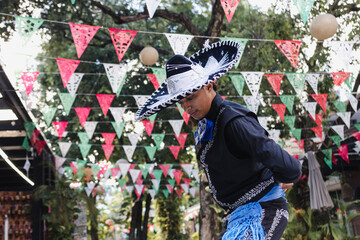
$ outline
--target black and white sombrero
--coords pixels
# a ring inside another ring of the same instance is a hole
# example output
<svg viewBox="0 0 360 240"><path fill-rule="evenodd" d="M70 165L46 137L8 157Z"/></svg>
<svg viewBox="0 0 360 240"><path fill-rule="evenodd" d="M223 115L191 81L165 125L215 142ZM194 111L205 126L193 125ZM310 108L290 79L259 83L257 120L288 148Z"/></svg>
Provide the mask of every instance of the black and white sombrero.
<svg viewBox="0 0 360 240"><path fill-rule="evenodd" d="M234 41L226 40L208 45L188 58L182 55L176 55L169 59L166 65L166 72L167 78L162 85L158 88L138 111L135 116L135 120L142 120L152 115L190 95L198 90L214 81L231 69L238 60L242 52L242 48L240 44Z"/></svg>

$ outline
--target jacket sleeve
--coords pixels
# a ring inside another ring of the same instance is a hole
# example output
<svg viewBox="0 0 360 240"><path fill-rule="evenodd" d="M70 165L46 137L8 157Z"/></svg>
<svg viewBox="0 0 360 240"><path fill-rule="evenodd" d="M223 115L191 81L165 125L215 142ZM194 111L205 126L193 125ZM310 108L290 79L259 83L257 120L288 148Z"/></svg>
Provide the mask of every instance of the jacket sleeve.
<svg viewBox="0 0 360 240"><path fill-rule="evenodd" d="M296 182L301 175L301 166L300 162L283 149L274 141L266 136L265 131L257 121L256 119L250 116L238 117L231 120L225 127L225 137L227 146L229 147L231 152L235 151L240 154L246 153L252 157L252 159L258 160L266 167L271 170L276 181L286 183Z"/></svg>

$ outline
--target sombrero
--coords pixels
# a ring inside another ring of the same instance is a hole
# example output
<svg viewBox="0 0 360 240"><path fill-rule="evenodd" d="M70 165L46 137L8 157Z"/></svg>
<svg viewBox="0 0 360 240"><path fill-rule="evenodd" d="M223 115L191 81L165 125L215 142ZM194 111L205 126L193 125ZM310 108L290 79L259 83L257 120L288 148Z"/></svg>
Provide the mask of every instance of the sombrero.
<svg viewBox="0 0 360 240"><path fill-rule="evenodd" d="M166 108L197 91L198 90L214 81L231 69L241 56L242 48L240 44L233 41L227 40L214 43L205 47L188 58L182 55L176 55L169 59L166 65L166 74L167 78L162 85L158 88L138 111L135 116L135 120L142 120Z"/></svg>

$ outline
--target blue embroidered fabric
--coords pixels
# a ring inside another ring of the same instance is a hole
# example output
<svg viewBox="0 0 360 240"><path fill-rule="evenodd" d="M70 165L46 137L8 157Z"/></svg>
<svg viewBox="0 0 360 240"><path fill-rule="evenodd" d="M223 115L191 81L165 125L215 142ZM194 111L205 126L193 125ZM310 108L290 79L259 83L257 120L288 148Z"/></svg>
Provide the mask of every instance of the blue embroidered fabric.
<svg viewBox="0 0 360 240"><path fill-rule="evenodd" d="M262 210L261 206L259 202L264 202L280 198L285 196L284 192L280 185L276 184L263 198L262 198L257 202L251 202L247 204L240 206L231 213L225 234L223 235L222 240L239 240L248 239L247 236L251 233L251 240L262 240L266 237L261 223Z"/></svg>
<svg viewBox="0 0 360 240"><path fill-rule="evenodd" d="M195 143L197 145L202 141L208 141L211 139L214 125L212 121L205 118L200 121L199 122L198 126L195 132L194 131Z"/></svg>

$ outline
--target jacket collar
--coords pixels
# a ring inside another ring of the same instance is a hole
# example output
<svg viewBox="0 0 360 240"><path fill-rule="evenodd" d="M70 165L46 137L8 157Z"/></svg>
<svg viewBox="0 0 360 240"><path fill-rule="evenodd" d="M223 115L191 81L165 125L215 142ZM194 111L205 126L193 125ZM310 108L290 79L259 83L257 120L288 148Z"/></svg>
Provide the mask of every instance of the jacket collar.
<svg viewBox="0 0 360 240"><path fill-rule="evenodd" d="M209 111L205 117L207 119L215 123L220 107L220 106L223 102L224 101L222 97L217 93L213 100L211 104L210 110Z"/></svg>

